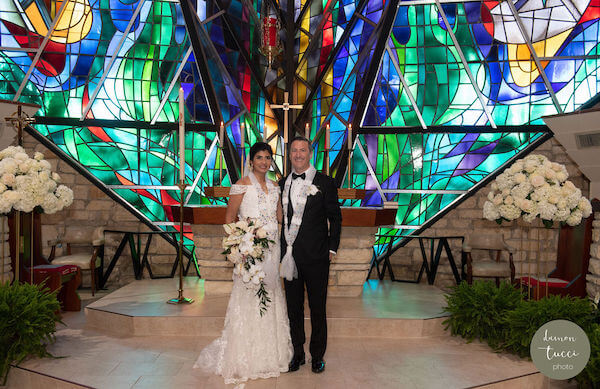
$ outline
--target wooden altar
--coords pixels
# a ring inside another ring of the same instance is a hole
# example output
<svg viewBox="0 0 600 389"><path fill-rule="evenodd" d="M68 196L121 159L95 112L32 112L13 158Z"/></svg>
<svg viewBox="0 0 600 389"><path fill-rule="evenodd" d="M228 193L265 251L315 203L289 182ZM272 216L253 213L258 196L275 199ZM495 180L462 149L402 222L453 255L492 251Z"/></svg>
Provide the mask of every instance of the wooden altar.
<svg viewBox="0 0 600 389"><path fill-rule="evenodd" d="M378 226L394 224L396 213L395 209L353 207L342 207L342 229L340 245L335 261L330 268L328 294L332 296L359 296L362 292L363 285L366 279L373 252L373 247ZM222 226L225 221L225 206L199 206L184 208L184 221L192 224L192 229L194 236L195 248L201 275L205 280L205 293L210 294L230 293L232 285L232 266L222 254L222 240L225 234ZM179 221L179 207L173 206L175 222Z"/></svg>

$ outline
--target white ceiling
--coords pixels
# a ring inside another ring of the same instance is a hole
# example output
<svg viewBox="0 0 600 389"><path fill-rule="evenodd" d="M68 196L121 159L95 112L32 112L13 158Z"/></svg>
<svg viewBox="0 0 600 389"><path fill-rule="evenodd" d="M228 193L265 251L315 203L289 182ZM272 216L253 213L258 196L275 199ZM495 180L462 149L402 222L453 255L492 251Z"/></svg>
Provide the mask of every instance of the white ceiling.
<svg viewBox="0 0 600 389"><path fill-rule="evenodd" d="M582 172L591 182L590 194L590 198L600 198L600 147L595 147L579 149L576 142L576 135L581 134L586 134L594 132L600 132L600 109L595 108L588 110L580 111L566 114L544 117L543 120L553 132L555 137L562 145L573 160L579 167Z"/></svg>

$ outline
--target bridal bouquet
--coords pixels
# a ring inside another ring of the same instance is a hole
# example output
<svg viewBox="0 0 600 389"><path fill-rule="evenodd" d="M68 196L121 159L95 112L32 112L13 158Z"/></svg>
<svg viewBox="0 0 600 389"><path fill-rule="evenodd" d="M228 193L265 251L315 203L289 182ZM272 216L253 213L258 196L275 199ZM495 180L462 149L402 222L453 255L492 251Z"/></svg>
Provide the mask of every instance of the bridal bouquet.
<svg viewBox="0 0 600 389"><path fill-rule="evenodd" d="M268 239L266 231L258 221L254 219L246 219L233 223L225 224L224 228L227 235L223 240L223 254L226 255L228 260L234 264L233 273L241 278L248 289L256 289L256 295L259 299L260 315L262 316L266 311L269 302L271 301L266 290L264 281L265 275L261 264L264 258L264 252L273 241Z"/></svg>
<svg viewBox="0 0 600 389"><path fill-rule="evenodd" d="M499 224L504 220L510 221L522 216L524 221L530 223L539 216L546 227L550 227L555 221L573 226L577 225L591 214L592 210L589 200L582 196L581 191L572 182L567 180L568 176L566 168L562 165L548 160L544 155L531 155L517 161L500 175L496 179L492 184L488 199L484 204L483 211L484 217L489 220L495 220Z"/></svg>
<svg viewBox="0 0 600 389"><path fill-rule="evenodd" d="M31 212L35 209L50 214L61 210L73 202L73 191L64 185L59 185L60 179L59 175L51 170L51 166L49 162L43 159L43 153L35 152L33 159L27 155L22 147L10 146L0 152L0 214L5 214L14 209L25 212Z"/></svg>

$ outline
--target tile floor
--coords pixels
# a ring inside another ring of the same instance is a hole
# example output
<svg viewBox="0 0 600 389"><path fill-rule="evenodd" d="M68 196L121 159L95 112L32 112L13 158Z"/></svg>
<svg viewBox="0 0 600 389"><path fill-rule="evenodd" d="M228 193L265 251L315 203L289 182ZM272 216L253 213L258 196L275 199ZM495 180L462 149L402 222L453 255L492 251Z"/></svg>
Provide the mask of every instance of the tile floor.
<svg viewBox="0 0 600 389"><path fill-rule="evenodd" d="M461 339L447 335L416 338L352 337L336 336L331 334L326 357L327 366L324 374L316 375L311 372L309 363L296 372L282 374L279 378L251 381L246 384L246 389L261 388L334 388L461 388L478 387L501 388L572 388L574 383L547 381L530 362L511 355L494 353L487 345L476 342L468 344ZM48 349L55 355L65 357L57 359L32 359L24 362L9 375L9 388L41 388L45 389L66 388L233 388L233 385L224 385L223 379L191 368L201 349L213 340L215 336L115 336L85 327L86 318L83 312L65 313L64 320L67 326L60 326L57 333L57 342ZM353 317L364 315L398 317L398 308L392 302L407 292L397 289L397 285L366 285L375 289L379 297L366 293L364 303L359 306L347 298L331 299L328 307L339 316ZM402 308L403 312L425 314L438 308L423 307L428 299L426 290L413 289ZM145 300L145 293L137 293L140 302ZM394 297L386 302L382 295Z"/></svg>

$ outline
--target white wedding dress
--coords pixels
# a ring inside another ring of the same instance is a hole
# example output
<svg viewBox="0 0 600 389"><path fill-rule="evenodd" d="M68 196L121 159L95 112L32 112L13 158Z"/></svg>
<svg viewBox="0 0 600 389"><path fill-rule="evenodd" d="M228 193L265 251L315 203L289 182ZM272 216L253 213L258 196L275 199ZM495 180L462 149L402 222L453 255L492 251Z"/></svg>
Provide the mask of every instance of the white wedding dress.
<svg viewBox="0 0 600 389"><path fill-rule="evenodd" d="M265 225L270 239L274 241L266 252L262 265L266 275L264 280L270 301L266 313L260 315L259 302L255 289L249 289L239 276L233 276L233 286L227 309L224 328L221 337L215 340L202 351L194 366L209 372L223 376L226 384L237 384L252 379L277 377L282 372L286 372L293 353L286 304L279 275L280 245L276 213L280 190L278 186L267 180L268 193L264 192L254 175L249 173L252 185L232 185L230 194L245 193L239 209L239 219L251 218L258 219Z"/></svg>

